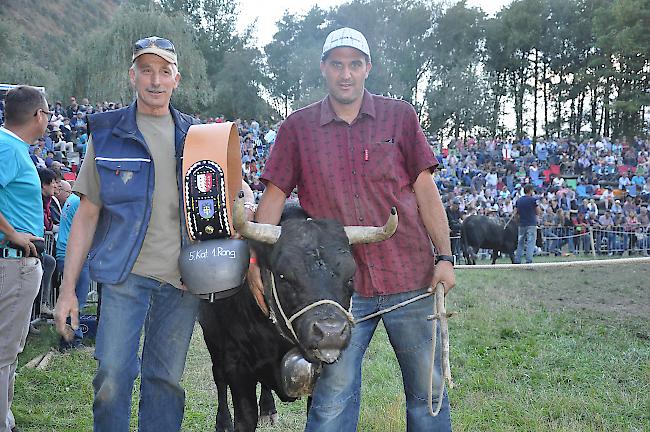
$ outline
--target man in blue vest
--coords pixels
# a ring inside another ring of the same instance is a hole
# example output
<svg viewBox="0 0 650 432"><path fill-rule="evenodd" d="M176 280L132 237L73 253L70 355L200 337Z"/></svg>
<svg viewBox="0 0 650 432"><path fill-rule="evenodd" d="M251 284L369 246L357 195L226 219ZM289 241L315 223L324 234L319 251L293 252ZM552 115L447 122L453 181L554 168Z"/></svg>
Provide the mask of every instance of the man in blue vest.
<svg viewBox="0 0 650 432"><path fill-rule="evenodd" d="M20 86L9 91L6 96L6 125L0 128L0 160L2 164L0 171L0 432L7 432L17 430L11 410L17 357L24 347L29 327L32 304L39 290L42 274L42 269L34 241L43 241L43 209L39 176L29 154L29 146L44 134L51 116L46 99L39 90L26 86Z"/></svg>
<svg viewBox="0 0 650 432"><path fill-rule="evenodd" d="M132 392L135 379L140 372L139 431L180 431L183 416L185 395L180 382L200 300L185 290L181 282L178 263L181 244L187 240L180 193L183 146L189 127L197 121L170 106L170 98L180 82L175 46L169 40L153 36L135 42L129 76L137 98L129 107L87 116L90 135L86 156L74 189L81 199L70 232L65 260L65 270L55 314L57 331L68 338L78 326L78 301L75 295L75 285L87 257L91 278L102 284L102 311L97 334L95 356L99 364L94 381L94 427L96 431L129 431ZM144 339L141 361L138 357L140 337L144 328ZM65 324L70 317L71 327Z"/></svg>

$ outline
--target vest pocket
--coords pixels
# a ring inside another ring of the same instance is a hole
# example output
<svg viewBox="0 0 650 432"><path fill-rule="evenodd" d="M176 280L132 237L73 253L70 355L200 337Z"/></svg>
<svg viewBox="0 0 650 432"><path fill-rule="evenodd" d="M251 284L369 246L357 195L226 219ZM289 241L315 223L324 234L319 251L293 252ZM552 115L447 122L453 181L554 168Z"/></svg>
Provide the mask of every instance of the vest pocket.
<svg viewBox="0 0 650 432"><path fill-rule="evenodd" d="M100 180L101 188L101 199L104 204L127 202L141 199L147 193L148 181L148 168L145 164L150 163L151 159L125 158L99 158L98 156L95 160Z"/></svg>

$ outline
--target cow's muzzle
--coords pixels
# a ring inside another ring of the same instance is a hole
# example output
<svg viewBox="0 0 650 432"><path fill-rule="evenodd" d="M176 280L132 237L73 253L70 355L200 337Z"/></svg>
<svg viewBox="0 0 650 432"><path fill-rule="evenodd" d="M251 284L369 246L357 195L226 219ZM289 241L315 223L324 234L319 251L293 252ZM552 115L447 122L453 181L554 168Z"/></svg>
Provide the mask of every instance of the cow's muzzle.
<svg viewBox="0 0 650 432"><path fill-rule="evenodd" d="M338 310L329 305L322 305L319 310L314 310L307 313L297 323L297 330L298 338L308 360L314 362L321 361L329 364L335 362L349 343L351 332L352 323Z"/></svg>

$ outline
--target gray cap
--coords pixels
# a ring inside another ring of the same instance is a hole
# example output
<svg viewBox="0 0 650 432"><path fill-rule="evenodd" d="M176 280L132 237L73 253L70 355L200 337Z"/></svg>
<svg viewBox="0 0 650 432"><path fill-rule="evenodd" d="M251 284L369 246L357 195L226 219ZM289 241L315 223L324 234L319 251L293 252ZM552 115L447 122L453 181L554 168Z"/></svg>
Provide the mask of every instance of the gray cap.
<svg viewBox="0 0 650 432"><path fill-rule="evenodd" d="M340 47L351 47L357 49L366 55L369 61L371 57L368 43L364 35L357 30L346 27L331 32L327 37L322 50L321 60L324 60L327 55L332 49Z"/></svg>

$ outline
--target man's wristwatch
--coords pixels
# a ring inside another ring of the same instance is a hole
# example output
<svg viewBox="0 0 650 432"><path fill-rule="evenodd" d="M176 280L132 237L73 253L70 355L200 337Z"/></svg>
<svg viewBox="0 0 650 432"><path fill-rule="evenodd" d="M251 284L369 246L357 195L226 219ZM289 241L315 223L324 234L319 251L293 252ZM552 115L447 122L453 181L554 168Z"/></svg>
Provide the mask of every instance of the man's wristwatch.
<svg viewBox="0 0 650 432"><path fill-rule="evenodd" d="M448 255L437 255L435 259L435 263L436 265L441 261L446 261L452 264L452 267L455 263L455 259L454 256Z"/></svg>

